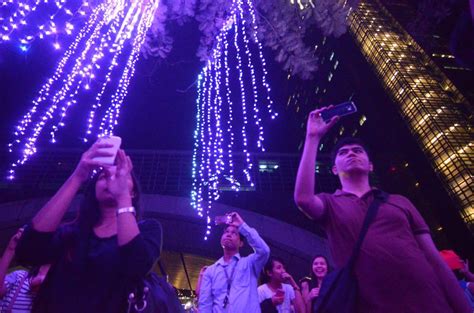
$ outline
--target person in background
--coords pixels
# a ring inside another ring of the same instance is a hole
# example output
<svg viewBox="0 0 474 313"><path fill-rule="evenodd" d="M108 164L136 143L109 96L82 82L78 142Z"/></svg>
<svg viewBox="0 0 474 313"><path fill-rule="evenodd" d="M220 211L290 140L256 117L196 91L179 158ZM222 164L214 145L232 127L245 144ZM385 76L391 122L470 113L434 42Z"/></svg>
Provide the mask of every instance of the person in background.
<svg viewBox="0 0 474 313"><path fill-rule="evenodd" d="M305 313L305 307L300 288L291 275L286 270L283 260L277 257L270 257L263 270L262 275L262 280L263 284L258 287L259 302L263 313L270 313L274 312L281 313Z"/></svg>
<svg viewBox="0 0 474 313"><path fill-rule="evenodd" d="M230 213L231 221L227 223L220 241L223 251L223 257L210 266L205 270L200 289L199 296L199 313L217 313L221 312L244 313L257 313L261 312L258 298L257 283L258 277L269 257L270 249L263 239L261 238L255 229L249 227L240 216L237 212ZM246 238L250 246L254 249L254 253L242 258L239 252L244 243L241 234Z"/></svg>
<svg viewBox="0 0 474 313"><path fill-rule="evenodd" d="M458 280L459 284L464 292L468 301L472 308L474 313L474 275L469 269L469 265L468 260L464 261L452 250L443 250L439 252L442 258L443 258L450 269L451 269Z"/></svg>
<svg viewBox="0 0 474 313"><path fill-rule="evenodd" d="M208 267L209 266L203 266L200 271L198 279L195 290L196 297L198 298L199 296L202 280L204 273Z"/></svg>
<svg viewBox="0 0 474 313"><path fill-rule="evenodd" d="M49 270L50 265L48 264L38 267L32 267L29 271L23 270L17 270L7 274L6 273L15 255L15 250L18 242L23 232L23 228L20 228L10 240L6 249L0 261L0 313L27 313L31 312L32 306L37 293Z"/></svg>
<svg viewBox="0 0 474 313"><path fill-rule="evenodd" d="M321 255L316 255L313 259L311 266L310 273L310 277L303 279L301 283L303 299L305 304L306 311L304 312L309 313L314 312L314 305L318 296L319 296L319 291L321 287L322 282L324 278L329 272L329 265L326 257Z"/></svg>
<svg viewBox="0 0 474 313"><path fill-rule="evenodd" d="M202 282L202 280L204 273L208 267L209 266L203 266L200 271L196 285L195 290L195 295L196 297L193 302L193 307L191 311L191 312L195 313L199 312L198 307L199 296Z"/></svg>

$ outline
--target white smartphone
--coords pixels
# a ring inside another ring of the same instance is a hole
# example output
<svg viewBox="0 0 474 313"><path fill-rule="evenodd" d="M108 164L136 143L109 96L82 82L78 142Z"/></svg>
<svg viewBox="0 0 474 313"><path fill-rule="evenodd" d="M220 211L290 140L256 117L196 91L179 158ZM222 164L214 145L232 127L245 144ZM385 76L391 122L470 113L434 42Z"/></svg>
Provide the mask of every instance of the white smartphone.
<svg viewBox="0 0 474 313"><path fill-rule="evenodd" d="M99 150L106 152L111 152L113 155L106 157L98 157L94 158L94 161L96 161L102 164L107 165L113 165L115 161L116 156L119 149L120 148L122 139L120 137L116 136L105 136L98 139L99 144L100 143L108 143L112 144L112 147L108 148L103 148Z"/></svg>

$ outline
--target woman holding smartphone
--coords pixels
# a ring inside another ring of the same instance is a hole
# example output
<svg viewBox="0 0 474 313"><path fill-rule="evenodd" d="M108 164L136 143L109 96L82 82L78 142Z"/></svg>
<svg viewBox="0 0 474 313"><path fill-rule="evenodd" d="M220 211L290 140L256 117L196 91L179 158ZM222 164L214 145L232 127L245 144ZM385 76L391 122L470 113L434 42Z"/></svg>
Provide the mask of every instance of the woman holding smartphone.
<svg viewBox="0 0 474 313"><path fill-rule="evenodd" d="M302 286L302 293L306 308L306 313L314 312L314 307L317 297L318 299L320 288L324 278L329 272L329 264L326 256L319 255L314 257L311 266L310 274L310 278L303 279L301 284Z"/></svg>
<svg viewBox="0 0 474 313"><path fill-rule="evenodd" d="M154 220L140 220L138 183L132 174L132 162L123 150L113 151L114 145L104 140L97 142L83 154L79 163L73 173L59 190L44 206L25 229L16 249L16 254L20 263L27 265L53 264L34 303L32 312L63 313L114 313L125 312L127 307L127 295L137 283L141 281L152 268L160 253L161 245L161 226ZM89 181L76 219L71 223L60 225L62 220L74 197L82 185ZM103 164L103 158L112 157L116 154L116 166ZM91 178L93 170L99 171Z"/></svg>

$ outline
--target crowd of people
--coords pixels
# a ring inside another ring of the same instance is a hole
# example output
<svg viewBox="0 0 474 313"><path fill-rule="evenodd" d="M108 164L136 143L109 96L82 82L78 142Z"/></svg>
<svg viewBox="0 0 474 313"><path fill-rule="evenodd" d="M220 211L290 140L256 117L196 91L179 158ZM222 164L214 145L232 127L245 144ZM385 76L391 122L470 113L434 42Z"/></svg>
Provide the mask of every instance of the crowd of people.
<svg viewBox="0 0 474 313"><path fill-rule="evenodd" d="M270 248L254 228L250 227L238 212L231 212L220 239L223 255L215 263L201 270L196 290L199 313L274 313L325 313L321 306L328 292L329 278L357 255L351 270L358 286L354 312L365 313L472 313L474 309L474 274L470 272L468 264L452 251L438 251L431 238L428 226L411 202L401 195L387 194L369 184L369 175L373 168L369 151L363 142L353 137L339 141L334 148L332 172L339 177L341 188L333 193L314 193L315 179L314 168L320 141L339 118L325 122L321 117L322 108L311 112L308 118L306 140L297 175L294 196L297 206L311 219L322 226L327 234L331 257L316 255L308 265L308 277L297 280L288 272L285 260L271 254ZM157 294L145 288L143 293L138 292L159 258L163 241L161 226L156 220L141 218L139 185L133 174L132 162L122 149L118 151L114 165L107 166L97 161L99 157L110 157L109 144L98 141L85 152L75 170L59 190L34 217L31 222L20 229L10 241L0 261L0 312L71 313L173 312L165 307L167 294L157 301L153 311L145 307L152 302L148 297ZM84 184L84 196L76 220L64 224L63 218L73 199ZM374 213L365 237L359 238L368 210ZM14 257L18 264L30 269L7 272ZM242 257L239 252L246 242L254 252ZM380 202L373 210L375 198ZM356 249L359 240L360 249Z"/></svg>

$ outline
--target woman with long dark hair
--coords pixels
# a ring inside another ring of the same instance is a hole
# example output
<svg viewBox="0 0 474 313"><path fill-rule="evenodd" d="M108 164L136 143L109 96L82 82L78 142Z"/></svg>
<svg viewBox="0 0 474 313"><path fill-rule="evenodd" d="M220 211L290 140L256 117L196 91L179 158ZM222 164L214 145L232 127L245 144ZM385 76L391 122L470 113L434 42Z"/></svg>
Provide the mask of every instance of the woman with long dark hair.
<svg viewBox="0 0 474 313"><path fill-rule="evenodd" d="M74 172L59 190L37 214L25 229L16 249L18 261L27 265L53 264L35 301L33 313L116 313L125 312L128 292L145 277L152 268L159 256L161 248L161 226L154 220L139 221L140 213L138 184L132 174L132 162L122 149L117 152L116 166L106 166L97 162L96 157L110 157L110 144L98 141L84 153ZM85 191L83 201L75 221L68 224L60 225L63 218L74 197L82 184L90 181ZM90 178L94 170L99 171L91 181Z"/></svg>
<svg viewBox="0 0 474 313"><path fill-rule="evenodd" d="M313 308L317 298L319 295L319 291L321 287L322 282L324 278L329 272L329 265L328 261L326 257L321 255L316 255L313 259L311 266L310 275L310 279L304 279L301 284L302 286L302 291L303 299L305 303L307 313L311 313L315 310Z"/></svg>

